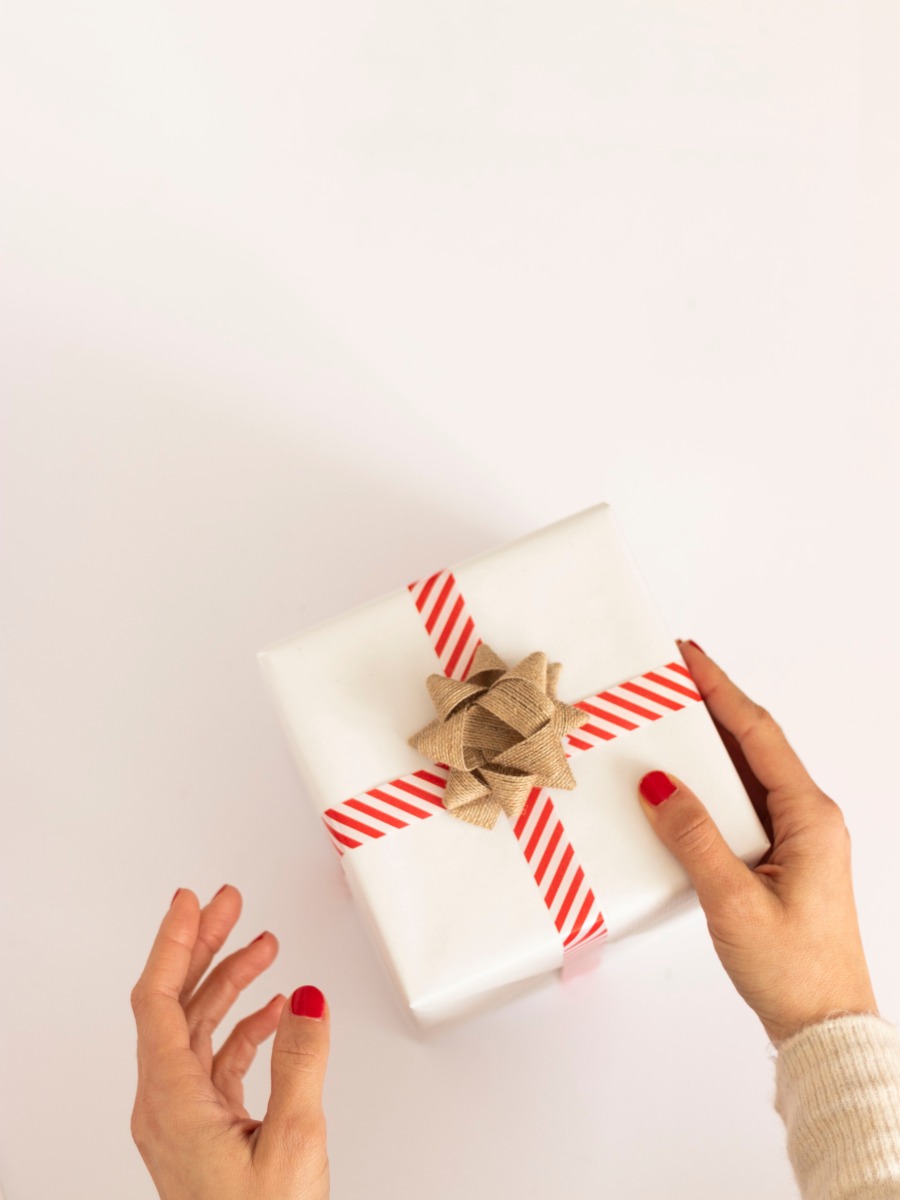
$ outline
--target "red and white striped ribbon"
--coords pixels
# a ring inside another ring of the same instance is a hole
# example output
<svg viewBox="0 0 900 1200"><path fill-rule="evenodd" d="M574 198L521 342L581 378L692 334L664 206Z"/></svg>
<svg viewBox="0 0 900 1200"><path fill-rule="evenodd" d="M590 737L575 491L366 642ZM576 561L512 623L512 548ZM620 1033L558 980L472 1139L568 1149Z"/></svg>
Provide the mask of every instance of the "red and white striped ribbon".
<svg viewBox="0 0 900 1200"><path fill-rule="evenodd" d="M603 915L547 789L534 787L513 829L536 883L563 942L564 955L607 937L608 930ZM592 715L589 723L562 738L566 756L570 758L686 707L686 702L702 700L684 663L674 660L574 704ZM443 809L443 793L450 770L444 763L378 785L328 809L322 817L339 855L426 818ZM452 572L442 571L408 586L445 674L454 679L465 679L480 639Z"/></svg>
<svg viewBox="0 0 900 1200"><path fill-rule="evenodd" d="M468 610L460 590L452 573L445 569L425 579L408 585L408 589L423 620L444 674L456 680L464 680L467 676L475 651L482 640L476 633L474 621Z"/></svg>

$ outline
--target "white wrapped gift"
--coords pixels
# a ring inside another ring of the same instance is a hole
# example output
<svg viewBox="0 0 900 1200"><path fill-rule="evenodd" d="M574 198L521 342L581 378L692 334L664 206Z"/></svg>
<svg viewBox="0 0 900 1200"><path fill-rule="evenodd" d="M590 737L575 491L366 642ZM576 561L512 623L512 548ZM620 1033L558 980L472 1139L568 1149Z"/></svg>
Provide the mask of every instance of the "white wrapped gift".
<svg viewBox="0 0 900 1200"><path fill-rule="evenodd" d="M330 835L359 910L407 1009L422 1027L466 1014L508 997L595 951L603 941L623 938L664 918L694 896L687 874L651 831L637 798L637 783L648 770L661 769L682 777L704 801L733 851L753 866L770 843L676 645L646 587L608 504L601 503L419 580L264 649L258 654L309 798L323 818L323 853ZM575 788L535 786L516 819L501 815L491 829L470 823L444 808L452 764L430 762L409 740L438 717L425 680L434 673L463 681L479 643L485 643L511 668L538 650L558 664L558 699L584 711L587 723L558 739Z"/></svg>

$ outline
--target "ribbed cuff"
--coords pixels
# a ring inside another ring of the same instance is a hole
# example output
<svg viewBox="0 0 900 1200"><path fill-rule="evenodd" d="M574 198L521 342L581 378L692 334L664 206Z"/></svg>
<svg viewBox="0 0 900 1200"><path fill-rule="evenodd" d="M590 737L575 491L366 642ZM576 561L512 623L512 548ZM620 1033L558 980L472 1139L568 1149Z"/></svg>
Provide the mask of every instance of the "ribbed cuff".
<svg viewBox="0 0 900 1200"><path fill-rule="evenodd" d="M853 1014L833 1017L800 1030L777 1046L775 1107L787 1128L789 1157L805 1200L864 1200L900 1196L900 1029L875 1014Z"/></svg>

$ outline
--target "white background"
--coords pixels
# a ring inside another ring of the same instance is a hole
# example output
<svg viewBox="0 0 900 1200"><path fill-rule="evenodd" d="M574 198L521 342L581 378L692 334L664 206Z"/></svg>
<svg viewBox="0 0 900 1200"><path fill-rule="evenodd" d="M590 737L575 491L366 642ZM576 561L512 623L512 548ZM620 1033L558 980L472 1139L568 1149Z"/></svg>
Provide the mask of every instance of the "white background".
<svg viewBox="0 0 900 1200"><path fill-rule="evenodd" d="M39 1L7 7L1 39L4 738L0 1178L8 1200L148 1198L156 1194L128 1132L136 1073L130 993L175 887L191 886L205 903L224 881L242 889L245 909L226 952L268 928L281 940L278 959L239 999L233 1020L306 981L322 986L333 1009L333 1048L326 1089L335 1200L586 1197L749 1198L795 1195L764 1033L720 969L699 911L610 955L598 972L536 993L427 1042L409 1034L342 882L336 858L300 786L254 658L260 646L602 499L611 502L673 636L694 636L779 722L851 826L859 912L881 1012L899 1020L897 739L898 325L900 314L899 10L890 0L501 4L497 0L210 3L205 0ZM268 1042L248 1078L248 1109L261 1117L268 1093Z"/></svg>

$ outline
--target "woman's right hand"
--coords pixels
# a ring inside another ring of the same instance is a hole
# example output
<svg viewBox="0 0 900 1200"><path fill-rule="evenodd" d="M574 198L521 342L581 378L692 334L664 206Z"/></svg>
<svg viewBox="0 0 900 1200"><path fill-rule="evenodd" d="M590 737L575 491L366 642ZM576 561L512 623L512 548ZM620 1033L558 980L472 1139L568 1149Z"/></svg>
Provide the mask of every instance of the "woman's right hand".
<svg viewBox="0 0 900 1200"><path fill-rule="evenodd" d="M200 982L240 916L243 898L236 887L225 885L204 908L192 890L180 887L163 919L143 972L130 995L137 1028L137 1093L131 1119L132 1135L162 1200L327 1200L330 1181L322 1094L329 1049L330 1014L322 992L310 985L294 990L290 1003L280 993L259 1010L241 1019L214 1054L211 1037L242 991L269 966L278 950L277 939L268 931L226 957ZM273 1033L270 1098L264 1120L252 1119L244 1106L243 1080L259 1047Z"/></svg>
<svg viewBox="0 0 900 1200"><path fill-rule="evenodd" d="M862 945L852 887L849 834L839 806L815 784L771 714L744 694L715 662L692 643L679 643L683 657L749 793L764 796L768 815L760 814L771 834L772 848L753 870L731 851L703 804L680 777L657 770L640 781L641 804L657 835L685 868L697 892L717 954L741 996L757 1014L774 1045L805 1026L842 1013L878 1013Z"/></svg>

